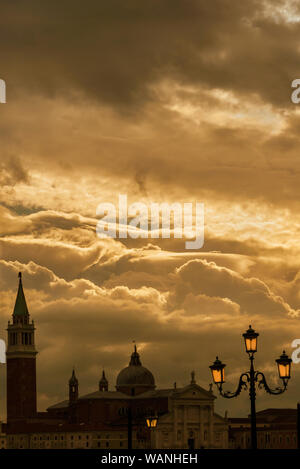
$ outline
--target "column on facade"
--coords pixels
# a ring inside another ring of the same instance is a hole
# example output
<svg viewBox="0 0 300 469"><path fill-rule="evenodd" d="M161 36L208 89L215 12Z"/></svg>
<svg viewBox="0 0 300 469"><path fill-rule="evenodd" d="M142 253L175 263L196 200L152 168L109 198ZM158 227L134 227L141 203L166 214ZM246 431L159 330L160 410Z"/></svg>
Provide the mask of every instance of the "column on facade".
<svg viewBox="0 0 300 469"><path fill-rule="evenodd" d="M213 447L214 443L213 430L213 408L212 406L208 406L208 424L209 442L209 447Z"/></svg>
<svg viewBox="0 0 300 469"><path fill-rule="evenodd" d="M186 448L187 446L187 409L186 405L183 405L183 448Z"/></svg>
<svg viewBox="0 0 300 469"><path fill-rule="evenodd" d="M173 439L174 439L173 443L173 447L176 448L178 444L177 431L178 431L177 420L177 407L173 402Z"/></svg>
<svg viewBox="0 0 300 469"><path fill-rule="evenodd" d="M203 413L203 408L200 404L199 409L199 447L204 446L204 430Z"/></svg>
<svg viewBox="0 0 300 469"><path fill-rule="evenodd" d="M160 436L161 434L159 430L159 428L155 428L153 432L152 430L152 441L154 442L153 447L153 449L161 449L161 445L160 444L161 440Z"/></svg>

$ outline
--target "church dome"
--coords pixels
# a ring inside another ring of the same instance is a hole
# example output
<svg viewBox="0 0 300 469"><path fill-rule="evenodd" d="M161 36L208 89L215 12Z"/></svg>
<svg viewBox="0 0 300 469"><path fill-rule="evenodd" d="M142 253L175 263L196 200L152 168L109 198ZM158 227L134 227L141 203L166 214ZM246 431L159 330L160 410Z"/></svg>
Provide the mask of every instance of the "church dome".
<svg viewBox="0 0 300 469"><path fill-rule="evenodd" d="M155 388L155 382L153 374L146 368L142 366L139 355L135 345L131 358L129 365L125 369L121 370L117 378L116 386L117 390L125 393L133 395L141 393Z"/></svg>

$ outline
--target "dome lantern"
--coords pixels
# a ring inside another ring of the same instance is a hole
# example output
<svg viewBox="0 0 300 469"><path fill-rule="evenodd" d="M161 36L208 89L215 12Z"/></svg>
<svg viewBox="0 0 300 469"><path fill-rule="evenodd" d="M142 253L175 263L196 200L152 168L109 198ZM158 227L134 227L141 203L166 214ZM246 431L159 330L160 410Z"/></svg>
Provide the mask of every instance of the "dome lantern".
<svg viewBox="0 0 300 469"><path fill-rule="evenodd" d="M116 387L117 390L126 394L132 395L136 395L151 390L155 389L155 381L152 373L146 368L142 365L139 354L136 345L135 346L128 366L121 370L117 378Z"/></svg>

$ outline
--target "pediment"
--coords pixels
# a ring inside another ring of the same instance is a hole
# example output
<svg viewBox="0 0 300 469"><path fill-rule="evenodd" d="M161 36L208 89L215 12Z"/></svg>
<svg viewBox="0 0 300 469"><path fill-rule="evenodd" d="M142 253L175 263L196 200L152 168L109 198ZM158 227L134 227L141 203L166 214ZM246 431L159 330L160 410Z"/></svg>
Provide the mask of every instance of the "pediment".
<svg viewBox="0 0 300 469"><path fill-rule="evenodd" d="M177 399L187 399L208 400L212 400L216 399L216 395L215 397L212 392L208 391L196 384L191 384L183 388L179 389L178 389L174 396Z"/></svg>

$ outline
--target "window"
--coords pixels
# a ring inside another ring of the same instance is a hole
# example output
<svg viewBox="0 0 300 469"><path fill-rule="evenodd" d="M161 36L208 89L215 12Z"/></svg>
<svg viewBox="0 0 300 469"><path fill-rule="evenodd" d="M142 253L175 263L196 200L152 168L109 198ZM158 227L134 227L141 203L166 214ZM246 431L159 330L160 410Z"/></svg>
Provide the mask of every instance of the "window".
<svg viewBox="0 0 300 469"><path fill-rule="evenodd" d="M17 333L11 333L10 336L10 345L16 345L17 343Z"/></svg>

